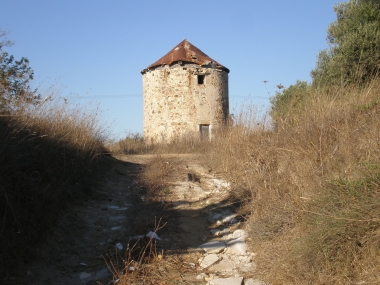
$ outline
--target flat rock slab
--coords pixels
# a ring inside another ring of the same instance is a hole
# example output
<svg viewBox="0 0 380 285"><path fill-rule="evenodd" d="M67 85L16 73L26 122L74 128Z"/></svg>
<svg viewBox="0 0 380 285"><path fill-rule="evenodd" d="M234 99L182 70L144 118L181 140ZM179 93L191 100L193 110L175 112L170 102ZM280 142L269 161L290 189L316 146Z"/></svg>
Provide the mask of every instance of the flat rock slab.
<svg viewBox="0 0 380 285"><path fill-rule="evenodd" d="M245 280L244 285L265 285L266 283L258 279L254 279L250 278L250 279Z"/></svg>
<svg viewBox="0 0 380 285"><path fill-rule="evenodd" d="M210 271L217 272L221 272L226 273L224 272L229 272L233 271L236 266L237 265L233 262L228 260L224 260L224 259L218 263L214 265L212 265L209 269Z"/></svg>
<svg viewBox="0 0 380 285"><path fill-rule="evenodd" d="M204 269L205 268L209 267L210 266L220 260L219 259L219 258L217 254L210 254L208 255L204 258L200 264L200 267Z"/></svg>
<svg viewBox="0 0 380 285"><path fill-rule="evenodd" d="M245 230L239 229L237 230L235 230L232 234L232 238L238 238L242 237L247 236L247 234Z"/></svg>
<svg viewBox="0 0 380 285"><path fill-rule="evenodd" d="M226 245L222 242L216 241L213 241L206 243L199 246L199 248L203 249L206 253L218 253L222 252L225 249Z"/></svg>
<svg viewBox="0 0 380 285"><path fill-rule="evenodd" d="M211 280L206 284L208 285L242 285L243 279L243 277L235 277L231 278L219 278Z"/></svg>
<svg viewBox="0 0 380 285"><path fill-rule="evenodd" d="M228 209L224 209L215 211L210 211L209 213L208 220L211 224L218 223L218 224L227 223L236 217L235 211L233 209L227 208Z"/></svg>

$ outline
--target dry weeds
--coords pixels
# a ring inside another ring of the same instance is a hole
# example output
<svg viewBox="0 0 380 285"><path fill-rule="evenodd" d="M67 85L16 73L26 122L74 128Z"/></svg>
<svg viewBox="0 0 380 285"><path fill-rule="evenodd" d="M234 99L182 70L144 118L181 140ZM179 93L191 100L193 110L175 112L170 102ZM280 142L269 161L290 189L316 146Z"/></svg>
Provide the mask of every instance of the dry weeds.
<svg viewBox="0 0 380 285"><path fill-rule="evenodd" d="M231 197L243 203L240 212L248 218L248 226L252 240L251 246L257 254L257 276L271 284L380 284L380 177L380 153L379 144L380 124L379 108L380 81L373 81L365 87L331 88L327 90L312 90L302 99L303 103L289 107L287 114L277 121L274 127L268 116L253 106L246 106L230 127L220 131L211 142L200 141L189 145L188 141L151 149L151 153L180 152L193 151L201 156L206 165L221 172L232 184ZM153 196L165 191L168 176L175 172L174 167L158 155L154 162L145 169L144 179Z"/></svg>
<svg viewBox="0 0 380 285"><path fill-rule="evenodd" d="M68 105L62 101L46 101L37 105L21 104L7 115L0 117L0 210L1 219L0 240L0 278L6 278L11 271L29 259L30 251L37 243L43 241L46 231L54 223L60 212L66 206L66 202L91 193L90 183L81 183L100 167L102 154L105 150L103 143L105 134L98 120L98 114L87 109Z"/></svg>
<svg viewBox="0 0 380 285"><path fill-rule="evenodd" d="M379 105L380 82L374 81L365 88L347 88L324 91L314 90L304 99L306 104L296 106L273 128L252 108L241 115L242 120L238 120L234 126L213 142L214 146L208 156L208 162L220 167L233 185L232 194L240 201L250 201L240 210L250 216L249 224L254 250L258 252L258 275L271 284L360 284L376 284L380 282L379 242L380 238L380 197L379 176L380 162L379 139L380 128Z"/></svg>
<svg viewBox="0 0 380 285"><path fill-rule="evenodd" d="M181 138L173 138L170 142L164 143L146 143L143 139L142 135L138 134L128 134L126 138L108 145L107 146L114 155L122 155L145 154L173 154L196 153L201 153L205 151L209 146L209 141L202 140L198 135L191 135L185 136Z"/></svg>

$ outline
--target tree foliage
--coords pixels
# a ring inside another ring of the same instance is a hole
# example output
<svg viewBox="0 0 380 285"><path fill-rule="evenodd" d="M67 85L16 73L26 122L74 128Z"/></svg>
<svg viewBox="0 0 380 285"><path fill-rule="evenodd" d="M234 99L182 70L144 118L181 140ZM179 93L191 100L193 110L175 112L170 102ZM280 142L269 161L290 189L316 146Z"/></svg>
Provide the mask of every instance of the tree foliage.
<svg viewBox="0 0 380 285"><path fill-rule="evenodd" d="M33 71L29 65L29 62L27 58L23 57L19 60L17 60L2 49L13 45L14 44L5 38L6 34L4 31L0 31L0 110L6 110L15 105L20 101L26 101L32 103L39 101L39 97L36 93L36 90L32 91L28 83L33 79Z"/></svg>
<svg viewBox="0 0 380 285"><path fill-rule="evenodd" d="M311 73L313 80L313 84L324 85L333 84L362 83L378 73L380 68L380 0L350 0L350 1L337 4L334 8L337 18L328 28L327 39L330 47L320 52L315 69Z"/></svg>
<svg viewBox="0 0 380 285"><path fill-rule="evenodd" d="M310 92L310 85L305 81L297 80L296 84L291 85L287 88L283 89L282 92L278 91L275 96L270 99L271 109L270 113L272 118L276 121L280 118L285 118L288 113L293 111L300 107L301 107L302 103L306 97Z"/></svg>

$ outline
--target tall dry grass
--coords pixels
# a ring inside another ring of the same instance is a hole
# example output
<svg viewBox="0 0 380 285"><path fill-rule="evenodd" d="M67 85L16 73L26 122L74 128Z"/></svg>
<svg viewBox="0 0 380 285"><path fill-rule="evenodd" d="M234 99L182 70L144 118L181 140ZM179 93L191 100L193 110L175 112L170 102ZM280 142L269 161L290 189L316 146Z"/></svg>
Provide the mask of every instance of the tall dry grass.
<svg viewBox="0 0 380 285"><path fill-rule="evenodd" d="M99 123L98 113L79 106L71 106L60 100L47 101L35 105L25 104L19 104L5 115L0 116L0 215L1 219L0 236L0 281L7 277L16 267L21 265L29 259L30 249L43 240L45 232L55 221L69 200L77 199L90 192L90 187L83 182L101 166L101 155L105 150L103 143L106 135Z"/></svg>
<svg viewBox="0 0 380 285"><path fill-rule="evenodd" d="M148 143L145 142L142 135L138 133L132 133L127 135L124 139L108 144L107 147L111 152L112 154L117 155L146 154L161 154L196 153L201 153L205 151L209 144L209 141L200 139L202 138L197 134L189 134L186 136L174 138L168 142Z"/></svg>
<svg viewBox="0 0 380 285"><path fill-rule="evenodd" d="M227 130L212 142L213 146L206 155L208 163L220 168L232 184L232 194L236 200L247 201L241 209L242 213L247 215L253 248L258 254L258 275L271 284L380 284L380 151L379 147L380 131L380 81L373 81L364 88L350 87L325 90L312 90L302 105L292 109L276 123L276 128L255 109L248 109L240 115L231 129Z"/></svg>

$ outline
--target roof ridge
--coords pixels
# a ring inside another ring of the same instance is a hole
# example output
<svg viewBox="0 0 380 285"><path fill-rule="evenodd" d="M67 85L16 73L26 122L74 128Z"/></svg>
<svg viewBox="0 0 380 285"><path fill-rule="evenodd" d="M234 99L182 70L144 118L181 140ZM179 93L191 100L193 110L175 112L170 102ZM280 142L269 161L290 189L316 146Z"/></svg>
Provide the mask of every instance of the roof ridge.
<svg viewBox="0 0 380 285"><path fill-rule="evenodd" d="M210 57L198 48L192 44L185 38L165 55L157 61L150 65L145 69L141 72L144 73L148 69L149 69L164 65L170 65L174 63L179 61L198 64L198 65L203 66L209 65L211 64L218 68L222 69L228 73L229 69L225 67Z"/></svg>

